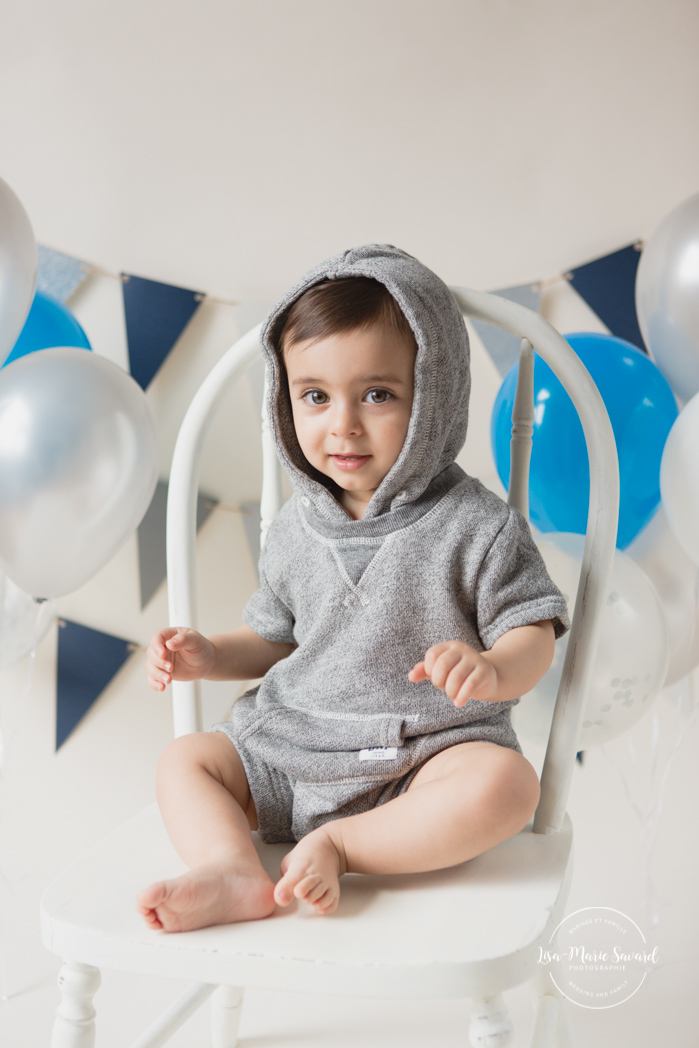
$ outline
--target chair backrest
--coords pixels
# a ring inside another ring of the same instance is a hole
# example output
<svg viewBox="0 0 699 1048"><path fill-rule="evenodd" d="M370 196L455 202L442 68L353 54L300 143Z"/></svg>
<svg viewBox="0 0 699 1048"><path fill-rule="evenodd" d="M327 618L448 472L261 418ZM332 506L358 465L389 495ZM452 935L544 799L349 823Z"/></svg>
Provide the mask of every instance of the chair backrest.
<svg viewBox="0 0 699 1048"><path fill-rule="evenodd" d="M531 347L548 363L568 393L582 422L590 466L590 503L582 567L569 640L541 777L541 796L534 821L534 833L556 833L563 821L601 626L601 612L610 577L616 539L619 498L619 475L614 437L605 406L590 375L562 336L543 317L516 303L488 293L451 288L464 315L495 325L523 339L522 364L514 412L512 465L509 502L527 514L529 431L533 408ZM243 373L259 352L259 324L227 351L198 390L182 423L174 452L169 489L167 517L167 556L170 622L174 625L196 627L196 505L201 456L207 431L228 387ZM281 470L262 408L263 474L261 508L261 542L282 502ZM198 682L172 684L175 736L202 729Z"/></svg>

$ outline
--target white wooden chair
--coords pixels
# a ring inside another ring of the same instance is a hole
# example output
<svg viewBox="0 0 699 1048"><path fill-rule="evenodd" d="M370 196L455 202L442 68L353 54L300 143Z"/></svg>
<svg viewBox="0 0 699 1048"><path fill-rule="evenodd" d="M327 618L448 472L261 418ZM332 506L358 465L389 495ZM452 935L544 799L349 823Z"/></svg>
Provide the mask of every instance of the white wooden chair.
<svg viewBox="0 0 699 1048"><path fill-rule="evenodd" d="M471 1046L506 1046L513 1036L502 992L532 979L537 997L532 1047L569 1044L562 999L537 958L564 914L572 872L572 828L566 804L600 624L599 612L612 564L618 511L618 470L612 430L601 399L586 370L561 336L541 317L516 304L485 293L453 289L465 315L493 323L523 339L519 388L513 419L513 465L510 501L527 513L528 466L533 419L532 346L551 365L572 398L583 424L591 466L591 500L584 560L565 665L541 778L541 799L534 818L519 834L460 866L427 874L394 876L345 875L338 912L325 919L299 903L267 919L176 934L148 930L135 909L135 895L145 884L183 872L184 867L167 838L155 804L105 839L49 885L42 900L42 928L45 947L65 958L59 975L60 997L51 1048L90 1048L94 1043L93 995L100 984L100 968L195 981L132 1047L151 1048L164 1044L203 1001L212 995L212 1043L215 1048L235 1047L244 986L309 993L309 970L314 994L399 998L466 997L472 999ZM200 456L207 428L227 387L258 354L258 327L236 343L215 367L194 398L179 434L171 475L167 541L171 623L195 626L195 510ZM270 435L263 420L262 536L281 503L281 476ZM197 686L175 683L173 697L176 735L201 730ZM257 843L262 862L276 881L285 846Z"/></svg>

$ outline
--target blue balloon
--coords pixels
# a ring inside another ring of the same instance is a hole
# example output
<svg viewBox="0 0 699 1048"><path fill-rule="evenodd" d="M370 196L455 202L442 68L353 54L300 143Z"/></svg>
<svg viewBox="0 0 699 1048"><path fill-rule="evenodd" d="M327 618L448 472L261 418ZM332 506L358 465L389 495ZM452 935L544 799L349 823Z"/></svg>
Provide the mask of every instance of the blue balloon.
<svg viewBox="0 0 699 1048"><path fill-rule="evenodd" d="M58 347L72 347L90 350L91 346L82 327L63 303L44 292L36 291L29 314L22 330L11 352L5 361L6 365L19 358L43 349Z"/></svg>
<svg viewBox="0 0 699 1048"><path fill-rule="evenodd" d="M620 504L617 547L624 550L653 516L660 502L660 465L665 442L679 411L670 386L655 364L641 351L621 338L593 333L578 333L564 336L592 376L606 406L615 436L620 472ZM535 416L529 492L531 522L542 532L570 532L583 534L586 530L589 501L589 467L582 425L567 393L548 365L536 355L534 373ZM491 416L491 441L499 475L506 488L509 482L511 422L518 368L515 364L503 381Z"/></svg>

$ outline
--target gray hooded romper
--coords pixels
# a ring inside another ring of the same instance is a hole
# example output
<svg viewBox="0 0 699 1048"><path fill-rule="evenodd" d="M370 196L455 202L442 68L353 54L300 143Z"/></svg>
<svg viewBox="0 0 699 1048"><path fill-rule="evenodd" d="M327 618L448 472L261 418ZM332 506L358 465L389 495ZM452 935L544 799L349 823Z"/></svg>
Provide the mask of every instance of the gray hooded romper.
<svg viewBox="0 0 699 1048"><path fill-rule="evenodd" d="M406 677L432 644L459 638L480 651L490 649L500 636L515 627L551 618L557 638L569 627L565 600L548 576L525 519L453 462L466 437L470 382L468 337L460 310L447 286L416 259L389 245L368 245L342 253L310 271L275 307L262 330L262 343L269 379L268 414L280 458L292 481L295 492L272 523L260 561L260 587L244 609L243 618L264 639L299 645L292 654L271 667L261 684L237 700L230 719L211 728L228 734L242 759L259 819L259 832L266 842L296 841L328 820L368 810L403 793L422 764L441 750L465 741L485 740L521 751L510 721L510 707L518 702L470 701L461 709L429 681L413 684ZM296 441L284 368L273 342L285 312L304 291L323 280L353 276L372 277L385 285L407 317L417 340L413 407L407 436L399 457L374 494L362 520L352 520L335 496L333 482L309 466Z"/></svg>

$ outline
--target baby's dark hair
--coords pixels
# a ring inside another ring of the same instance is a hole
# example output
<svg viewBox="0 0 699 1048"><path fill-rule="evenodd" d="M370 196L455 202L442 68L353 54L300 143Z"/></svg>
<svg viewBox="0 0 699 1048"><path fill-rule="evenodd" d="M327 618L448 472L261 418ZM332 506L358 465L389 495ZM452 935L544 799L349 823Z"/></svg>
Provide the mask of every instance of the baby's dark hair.
<svg viewBox="0 0 699 1048"><path fill-rule="evenodd" d="M394 298L381 282L369 277L351 277L325 281L315 285L299 297L279 320L273 336L274 342L282 356L291 347L299 342L322 339L338 333L367 328L376 325L393 330L415 344L414 334L407 319Z"/></svg>

